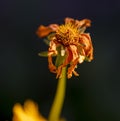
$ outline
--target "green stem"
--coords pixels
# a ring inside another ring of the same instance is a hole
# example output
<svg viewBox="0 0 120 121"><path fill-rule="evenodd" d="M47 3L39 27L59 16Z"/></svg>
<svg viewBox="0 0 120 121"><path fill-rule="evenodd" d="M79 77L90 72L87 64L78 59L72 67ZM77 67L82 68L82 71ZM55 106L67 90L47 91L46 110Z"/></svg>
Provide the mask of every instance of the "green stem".
<svg viewBox="0 0 120 121"><path fill-rule="evenodd" d="M49 121L59 121L61 112L63 106L65 94L66 84L66 68L65 66L62 70L62 75L60 79L59 77L57 89L53 104L50 112L49 117L49 119L48 117Z"/></svg>

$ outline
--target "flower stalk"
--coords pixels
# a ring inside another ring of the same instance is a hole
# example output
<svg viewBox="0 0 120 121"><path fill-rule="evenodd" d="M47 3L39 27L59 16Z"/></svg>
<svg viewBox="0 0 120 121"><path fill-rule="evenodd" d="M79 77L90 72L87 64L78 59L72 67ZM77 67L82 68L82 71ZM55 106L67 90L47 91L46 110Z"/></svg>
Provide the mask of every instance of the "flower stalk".
<svg viewBox="0 0 120 121"><path fill-rule="evenodd" d="M60 119L60 115L62 110L63 105L65 96L66 82L66 68L68 67L65 67L62 69L61 78L58 79L58 84L56 93L53 104L52 103L52 107L48 118L48 121L58 121Z"/></svg>

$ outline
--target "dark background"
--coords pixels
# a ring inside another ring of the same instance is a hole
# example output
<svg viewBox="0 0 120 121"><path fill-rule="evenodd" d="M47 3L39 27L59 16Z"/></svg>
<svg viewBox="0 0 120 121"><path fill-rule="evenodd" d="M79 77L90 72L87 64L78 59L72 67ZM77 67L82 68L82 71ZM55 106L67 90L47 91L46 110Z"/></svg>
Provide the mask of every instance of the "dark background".
<svg viewBox="0 0 120 121"><path fill-rule="evenodd" d="M92 20L92 27L86 30L91 33L94 49L94 60L90 63L86 62L78 66L77 72L81 73L79 77L74 77L67 81L66 97L62 113L62 117L64 117L69 121L120 121L120 71L119 73L120 65L120 56L119 58L120 52L120 1L118 0L52 0L1 0L0 3L0 121L11 120L12 118L12 109L13 105L17 102L23 103L26 99L31 99L37 102L39 106L41 113L46 117L47 117L53 100L57 84L57 80L55 79L55 75L49 72L48 67L47 58L42 58L37 55L40 51L46 50L48 48L43 42L43 41L36 36L35 32L37 28L40 24L47 25L53 23L62 24L65 17L71 17L79 20L84 18L88 18Z"/></svg>

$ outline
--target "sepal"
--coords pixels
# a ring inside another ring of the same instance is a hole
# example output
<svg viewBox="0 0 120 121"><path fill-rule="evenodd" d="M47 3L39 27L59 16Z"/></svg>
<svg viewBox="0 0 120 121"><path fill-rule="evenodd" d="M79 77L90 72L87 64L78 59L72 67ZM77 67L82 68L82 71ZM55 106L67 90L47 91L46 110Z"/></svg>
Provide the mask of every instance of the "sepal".
<svg viewBox="0 0 120 121"><path fill-rule="evenodd" d="M44 57L48 57L48 51L45 51L38 53L38 56ZM53 57L57 55L55 54L52 55Z"/></svg>

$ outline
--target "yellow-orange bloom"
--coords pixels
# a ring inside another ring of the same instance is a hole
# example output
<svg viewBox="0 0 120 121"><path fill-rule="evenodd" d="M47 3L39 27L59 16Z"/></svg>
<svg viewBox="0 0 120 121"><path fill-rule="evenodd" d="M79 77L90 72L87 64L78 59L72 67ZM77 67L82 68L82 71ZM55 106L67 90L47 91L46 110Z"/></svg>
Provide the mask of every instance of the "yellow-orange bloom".
<svg viewBox="0 0 120 121"><path fill-rule="evenodd" d="M35 102L31 100L27 100L27 102L26 100L23 106L19 103L16 103L13 108L13 117L12 121L49 121L47 119L42 116L39 112L38 106ZM66 119L62 118L57 121L66 121L64 120Z"/></svg>
<svg viewBox="0 0 120 121"><path fill-rule="evenodd" d="M72 73L76 76L80 75L75 71L75 67L76 68L78 63L82 63L86 58L89 62L90 61L93 59L93 48L90 35L89 33L85 33L86 28L91 26L91 21L88 19L79 20L75 20L71 18L65 18L65 23L61 25L56 24L52 24L46 27L42 25L38 28L37 33L38 36L41 37L45 37L52 33L54 34L50 37L50 41L48 53L48 63L50 71L54 73L57 73L57 76L55 77L59 78L61 75L61 69L67 65L69 65L67 73L67 77L70 78L72 77ZM59 54L58 53L57 48L60 47L61 47L61 56L65 56L65 58L61 65L60 64L57 68L53 63L52 60L52 56L55 55Z"/></svg>
<svg viewBox="0 0 120 121"><path fill-rule="evenodd" d="M13 108L13 121L47 121L39 112L37 104L30 100L27 100L24 104L24 106L23 106L20 104L19 103L15 104L15 106Z"/></svg>

